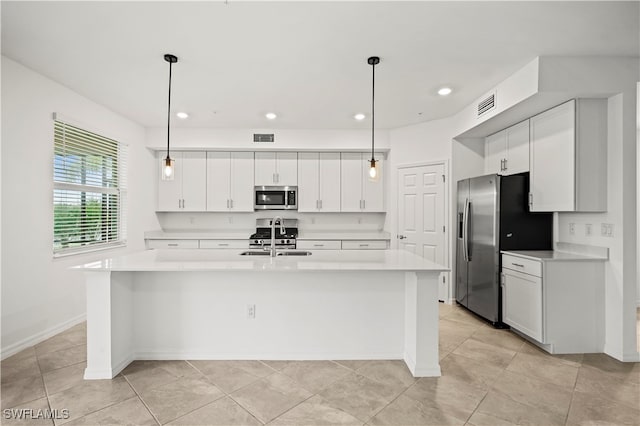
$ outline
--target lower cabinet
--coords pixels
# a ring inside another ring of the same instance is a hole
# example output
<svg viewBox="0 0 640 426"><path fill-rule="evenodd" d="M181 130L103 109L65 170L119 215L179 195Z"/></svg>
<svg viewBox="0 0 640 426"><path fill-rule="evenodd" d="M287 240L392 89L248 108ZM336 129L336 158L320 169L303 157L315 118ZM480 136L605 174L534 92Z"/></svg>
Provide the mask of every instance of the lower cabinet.
<svg viewBox="0 0 640 426"><path fill-rule="evenodd" d="M602 352L604 345L604 262L598 259L566 260L536 260L502 253L501 282L503 321L514 329L538 343L542 348L552 353L587 353Z"/></svg>
<svg viewBox="0 0 640 426"><path fill-rule="evenodd" d="M385 240L342 240L342 250L384 250L388 248L388 242Z"/></svg>

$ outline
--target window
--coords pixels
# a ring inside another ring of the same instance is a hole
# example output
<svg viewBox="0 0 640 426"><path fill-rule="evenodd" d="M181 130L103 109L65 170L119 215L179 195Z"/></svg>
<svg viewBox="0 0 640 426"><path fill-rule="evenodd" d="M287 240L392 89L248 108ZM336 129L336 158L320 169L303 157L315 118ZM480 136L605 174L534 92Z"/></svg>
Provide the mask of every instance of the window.
<svg viewBox="0 0 640 426"><path fill-rule="evenodd" d="M54 210L53 249L54 255L70 254L126 244L125 210L126 194L126 145L61 121L54 120L53 197Z"/></svg>

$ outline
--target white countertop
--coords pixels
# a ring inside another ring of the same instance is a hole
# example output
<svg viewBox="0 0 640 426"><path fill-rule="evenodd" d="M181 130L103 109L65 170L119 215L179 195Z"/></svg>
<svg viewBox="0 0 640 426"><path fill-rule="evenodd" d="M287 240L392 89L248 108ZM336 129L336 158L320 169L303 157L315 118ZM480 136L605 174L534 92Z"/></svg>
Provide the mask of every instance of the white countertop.
<svg viewBox="0 0 640 426"><path fill-rule="evenodd" d="M541 250L526 250L522 251L501 251L502 254L506 254L529 259L547 262L548 261L606 261L608 258L603 257L559 251L549 250L539 251Z"/></svg>
<svg viewBox="0 0 640 426"><path fill-rule="evenodd" d="M270 256L240 256L241 250L227 250L205 249L194 250L184 249L172 250L147 250L76 266L72 269L88 271L261 271L292 272L303 271L446 271L450 269L403 250L367 250L359 251L321 250L313 251L311 256L283 256L271 258Z"/></svg>
<svg viewBox="0 0 640 426"><path fill-rule="evenodd" d="M243 231L223 232L207 232L189 231L175 232L158 230L145 232L145 239L177 239L190 240L188 239L201 240L211 239L218 240L248 240L251 234L255 233L255 228ZM296 240L390 240L390 234L387 232L380 232L372 231L368 232L356 231L329 231L325 232L321 231L312 231L310 232L300 231Z"/></svg>

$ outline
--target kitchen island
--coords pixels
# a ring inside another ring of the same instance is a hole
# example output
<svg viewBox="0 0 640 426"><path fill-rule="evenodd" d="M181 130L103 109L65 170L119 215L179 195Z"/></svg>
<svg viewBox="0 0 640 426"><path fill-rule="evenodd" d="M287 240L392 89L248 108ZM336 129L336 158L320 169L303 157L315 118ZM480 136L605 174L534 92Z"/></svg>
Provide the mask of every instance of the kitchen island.
<svg viewBox="0 0 640 426"><path fill-rule="evenodd" d="M115 376L133 360L207 359L304 360L373 359L403 359L414 376L440 376L438 352L438 277L446 268L408 252L395 250L361 251L319 250L308 256L246 256L235 250L196 250L148 250L76 266L86 274L87 312L87 366L84 379L107 379Z"/></svg>

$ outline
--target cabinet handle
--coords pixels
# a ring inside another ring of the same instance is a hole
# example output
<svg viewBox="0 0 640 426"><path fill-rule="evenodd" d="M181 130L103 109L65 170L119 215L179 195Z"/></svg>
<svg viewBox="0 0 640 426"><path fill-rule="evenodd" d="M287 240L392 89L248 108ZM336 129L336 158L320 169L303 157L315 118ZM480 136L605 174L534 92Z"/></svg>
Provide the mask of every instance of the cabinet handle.
<svg viewBox="0 0 640 426"><path fill-rule="evenodd" d="M507 171L508 169L508 159L504 159L504 170Z"/></svg>
<svg viewBox="0 0 640 426"><path fill-rule="evenodd" d="M363 210L366 209L366 200L362 200L362 206L363 206L362 208Z"/></svg>
<svg viewBox="0 0 640 426"><path fill-rule="evenodd" d="M369 247L369 244L359 244L359 247Z"/></svg>
<svg viewBox="0 0 640 426"><path fill-rule="evenodd" d="M273 183L276 183L276 175L274 172L272 175L272 179Z"/></svg>
<svg viewBox="0 0 640 426"><path fill-rule="evenodd" d="M185 206L185 201L183 198L182 203L182 207L184 210Z"/></svg>
<svg viewBox="0 0 640 426"><path fill-rule="evenodd" d="M226 207L229 208L230 208L229 198L228 200L227 198L226 203Z"/></svg>
<svg viewBox="0 0 640 426"><path fill-rule="evenodd" d="M322 209L322 200L319 200L319 208Z"/></svg>
<svg viewBox="0 0 640 426"><path fill-rule="evenodd" d="M529 205L532 206L533 202L533 195L530 191L529 196Z"/></svg>
<svg viewBox="0 0 640 426"><path fill-rule="evenodd" d="M168 243L167 246L172 247L177 247L178 245L178 243Z"/></svg>
<svg viewBox="0 0 640 426"><path fill-rule="evenodd" d="M230 199L230 208L233 209L233 199Z"/></svg>
<svg viewBox="0 0 640 426"><path fill-rule="evenodd" d="M319 200L316 200L316 209L319 209Z"/></svg>
<svg viewBox="0 0 640 426"><path fill-rule="evenodd" d="M324 247L324 244L315 244L312 246L317 247Z"/></svg>
<svg viewBox="0 0 640 426"><path fill-rule="evenodd" d="M515 263L512 263L513 266L524 268L524 265Z"/></svg>
<svg viewBox="0 0 640 426"><path fill-rule="evenodd" d="M229 244L227 243L221 243L219 244L218 245L218 246L223 247L229 246Z"/></svg>

